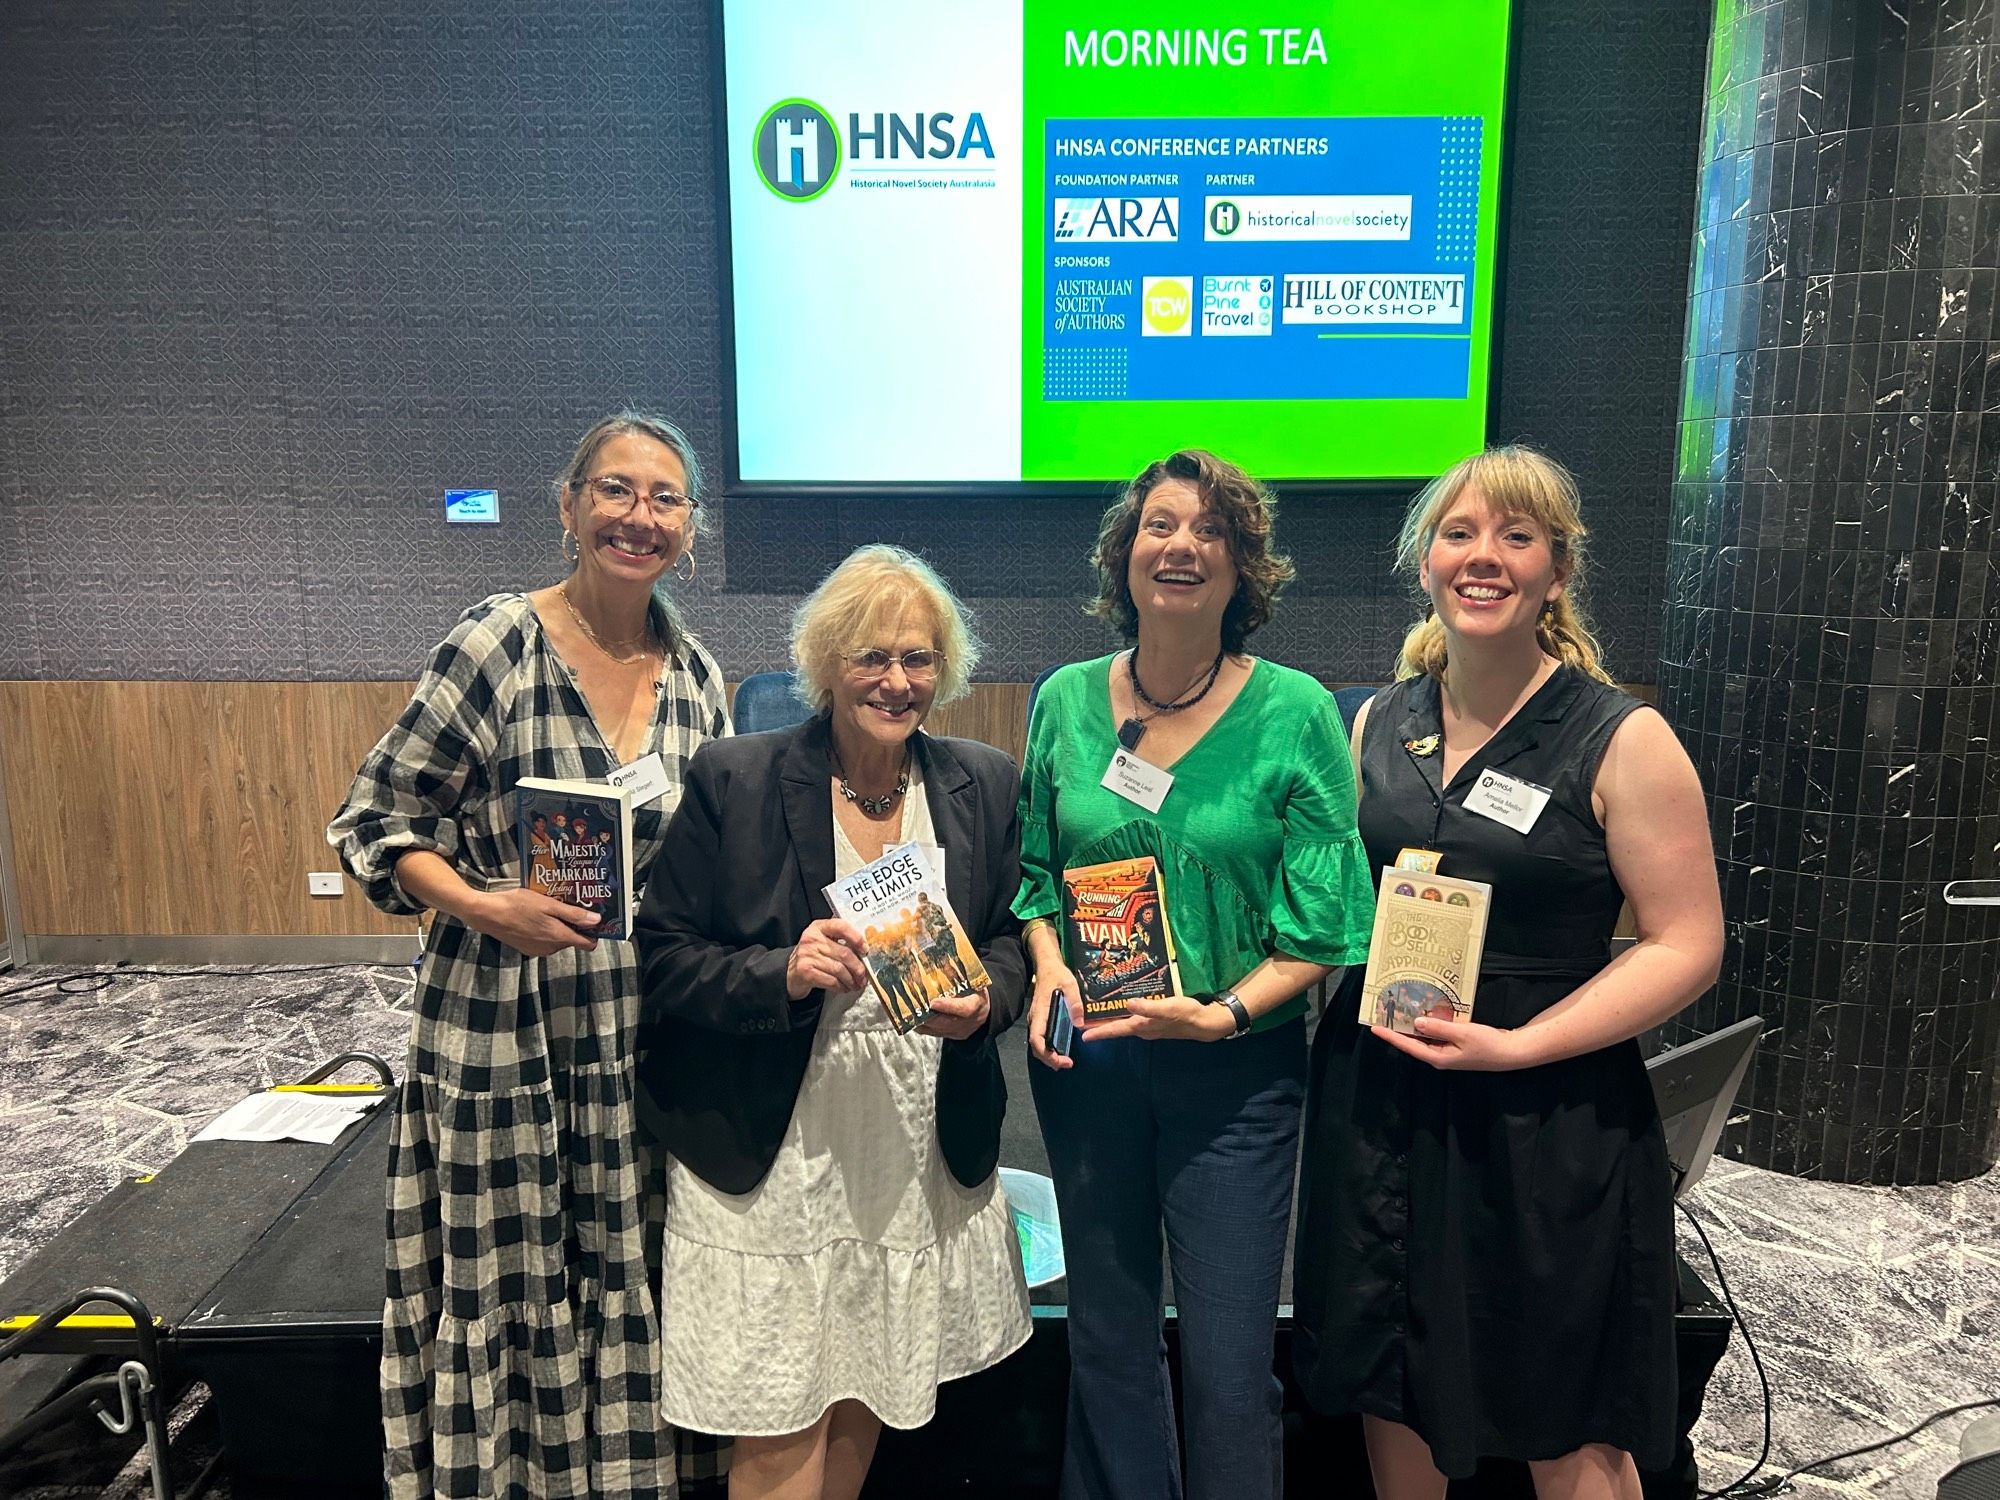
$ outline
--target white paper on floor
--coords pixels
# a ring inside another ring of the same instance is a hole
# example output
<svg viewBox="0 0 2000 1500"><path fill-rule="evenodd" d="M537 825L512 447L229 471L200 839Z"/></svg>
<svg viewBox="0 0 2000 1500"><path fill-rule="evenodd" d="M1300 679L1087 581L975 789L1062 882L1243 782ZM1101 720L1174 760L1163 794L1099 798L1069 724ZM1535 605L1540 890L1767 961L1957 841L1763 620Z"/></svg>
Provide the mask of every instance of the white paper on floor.
<svg viewBox="0 0 2000 1500"><path fill-rule="evenodd" d="M320 1095L295 1092L267 1092L245 1097L192 1138L191 1143L226 1140L270 1142L287 1139L329 1145L380 1101L381 1095Z"/></svg>

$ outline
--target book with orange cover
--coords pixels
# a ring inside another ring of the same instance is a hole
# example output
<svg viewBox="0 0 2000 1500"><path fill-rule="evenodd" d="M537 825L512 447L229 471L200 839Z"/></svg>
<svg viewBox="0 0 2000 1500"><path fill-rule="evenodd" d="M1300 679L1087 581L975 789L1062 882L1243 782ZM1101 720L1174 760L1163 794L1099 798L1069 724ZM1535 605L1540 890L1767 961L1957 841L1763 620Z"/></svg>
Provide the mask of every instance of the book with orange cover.
<svg viewBox="0 0 2000 1500"><path fill-rule="evenodd" d="M864 959L873 989L899 1032L908 1033L923 1023L938 998L963 998L987 987L991 981L978 952L952 909L942 875L933 870L922 845L912 841L887 850L880 858L823 889L834 912L862 929L866 948Z"/></svg>
<svg viewBox="0 0 2000 1500"><path fill-rule="evenodd" d="M1083 992L1081 996L1085 1026L1127 1015L1127 998L1169 996L1181 993L1161 871L1153 857L1140 857L1064 870L1063 879L1067 949Z"/></svg>

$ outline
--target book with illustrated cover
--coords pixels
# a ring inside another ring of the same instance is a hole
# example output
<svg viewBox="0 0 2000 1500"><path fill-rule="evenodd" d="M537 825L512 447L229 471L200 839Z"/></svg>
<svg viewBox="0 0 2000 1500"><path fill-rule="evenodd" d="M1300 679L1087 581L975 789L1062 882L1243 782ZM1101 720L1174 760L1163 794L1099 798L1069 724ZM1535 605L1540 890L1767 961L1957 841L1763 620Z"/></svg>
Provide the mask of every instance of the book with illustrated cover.
<svg viewBox="0 0 2000 1500"><path fill-rule="evenodd" d="M593 781L522 777L517 786L517 836L522 862L522 886L566 903L598 912L601 923L586 930L595 939L625 939L631 934L634 906L631 795L628 790Z"/></svg>
<svg viewBox="0 0 2000 1500"><path fill-rule="evenodd" d="M1153 857L1140 857L1064 870L1064 907L1069 953L1083 993L1081 998L1086 1026L1125 1015L1127 998L1177 995L1180 989L1161 873Z"/></svg>
<svg viewBox="0 0 2000 1500"><path fill-rule="evenodd" d="M1358 1018L1359 1023L1414 1035L1414 1022L1421 1017L1463 1021L1471 1019L1491 897L1491 885L1389 866L1382 872Z"/></svg>
<svg viewBox="0 0 2000 1500"><path fill-rule="evenodd" d="M942 874L934 870L923 846L911 841L885 852L879 859L824 888L833 913L861 928L866 946L864 958L872 986L899 1032L908 1033L924 1022L937 998L966 998L990 985L988 973L950 904Z"/></svg>

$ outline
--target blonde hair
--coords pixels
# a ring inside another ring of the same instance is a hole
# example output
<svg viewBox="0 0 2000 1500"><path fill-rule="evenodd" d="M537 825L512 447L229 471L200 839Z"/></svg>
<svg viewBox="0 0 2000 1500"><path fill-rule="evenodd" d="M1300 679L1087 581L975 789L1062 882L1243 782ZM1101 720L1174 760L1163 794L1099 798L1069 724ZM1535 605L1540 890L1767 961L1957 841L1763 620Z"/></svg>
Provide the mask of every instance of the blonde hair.
<svg viewBox="0 0 2000 1500"><path fill-rule="evenodd" d="M798 696L821 712L831 706L833 685L844 668L842 652L875 648L913 606L929 616L934 647L943 654L934 703L945 704L965 695L980 654L969 611L928 563L907 549L885 544L861 546L839 565L799 605L793 616L790 646Z"/></svg>
<svg viewBox="0 0 2000 1500"><path fill-rule="evenodd" d="M1507 445L1486 450L1459 461L1420 492L1410 504L1399 537L1395 568L1415 580L1443 519L1468 487L1475 487L1483 501L1498 514L1530 520L1546 533L1564 590L1543 611L1536 628L1537 644L1551 656L1603 682L1613 680L1600 663L1598 646L1585 619L1579 597L1584 571L1584 545L1586 537L1575 478L1557 462L1529 446ZM1447 663L1447 637L1442 623L1427 608L1424 616L1405 634L1395 673L1400 680L1427 674L1443 680Z"/></svg>

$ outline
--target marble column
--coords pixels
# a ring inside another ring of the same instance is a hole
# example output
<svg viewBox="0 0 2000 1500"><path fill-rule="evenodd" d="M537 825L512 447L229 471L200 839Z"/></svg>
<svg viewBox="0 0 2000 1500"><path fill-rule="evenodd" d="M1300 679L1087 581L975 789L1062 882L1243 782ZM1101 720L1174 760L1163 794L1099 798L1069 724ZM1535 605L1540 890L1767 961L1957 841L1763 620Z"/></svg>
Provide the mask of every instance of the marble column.
<svg viewBox="0 0 2000 1500"><path fill-rule="evenodd" d="M2000 874L2000 559L1993 533L2000 474L2000 347L1994 344L2000 243L2000 10L1989 0L1725 0L1717 6L1702 147L1660 677L1660 704L1694 757L1709 794L1729 932L1722 983L1673 1028L1682 1038L1758 1013L1768 1028L1727 1149L1753 1162L1800 1175L1879 1184L1964 1179L1994 1163L2000 1047L2000 910L1946 907L1945 881Z"/></svg>

